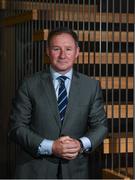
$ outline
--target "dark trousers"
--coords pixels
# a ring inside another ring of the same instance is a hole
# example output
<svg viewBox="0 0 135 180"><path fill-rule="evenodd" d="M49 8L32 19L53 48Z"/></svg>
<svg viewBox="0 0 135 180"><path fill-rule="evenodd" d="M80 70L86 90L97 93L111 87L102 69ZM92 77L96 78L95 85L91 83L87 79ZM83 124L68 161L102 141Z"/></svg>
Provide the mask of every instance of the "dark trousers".
<svg viewBox="0 0 135 180"><path fill-rule="evenodd" d="M58 167L57 175L57 179L63 179L62 174L62 167L61 160L59 160Z"/></svg>

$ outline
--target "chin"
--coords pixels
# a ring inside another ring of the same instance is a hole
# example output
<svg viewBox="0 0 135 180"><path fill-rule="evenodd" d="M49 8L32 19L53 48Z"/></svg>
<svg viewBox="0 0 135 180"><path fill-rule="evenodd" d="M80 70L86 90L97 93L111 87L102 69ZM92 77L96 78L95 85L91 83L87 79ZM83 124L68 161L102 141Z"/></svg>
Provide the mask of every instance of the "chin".
<svg viewBox="0 0 135 180"><path fill-rule="evenodd" d="M66 73L70 70L68 69L60 68L58 69L57 70L57 71L65 74Z"/></svg>
<svg viewBox="0 0 135 180"><path fill-rule="evenodd" d="M57 69L62 70L60 71L65 71L69 69L70 68L68 68L63 65L63 66L58 67Z"/></svg>

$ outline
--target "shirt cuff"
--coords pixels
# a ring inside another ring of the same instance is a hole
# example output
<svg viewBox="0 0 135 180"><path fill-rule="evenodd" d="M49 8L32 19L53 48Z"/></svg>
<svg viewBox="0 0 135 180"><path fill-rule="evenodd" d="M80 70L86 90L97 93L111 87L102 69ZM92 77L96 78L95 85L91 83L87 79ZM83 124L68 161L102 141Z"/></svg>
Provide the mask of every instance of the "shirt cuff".
<svg viewBox="0 0 135 180"><path fill-rule="evenodd" d="M52 153L52 146L54 141L50 140L44 139L40 144L38 148L38 153L41 155L51 155Z"/></svg>
<svg viewBox="0 0 135 180"><path fill-rule="evenodd" d="M82 141L82 142L84 149L86 152L90 150L91 148L91 143L90 139L86 137L83 137L79 139Z"/></svg>

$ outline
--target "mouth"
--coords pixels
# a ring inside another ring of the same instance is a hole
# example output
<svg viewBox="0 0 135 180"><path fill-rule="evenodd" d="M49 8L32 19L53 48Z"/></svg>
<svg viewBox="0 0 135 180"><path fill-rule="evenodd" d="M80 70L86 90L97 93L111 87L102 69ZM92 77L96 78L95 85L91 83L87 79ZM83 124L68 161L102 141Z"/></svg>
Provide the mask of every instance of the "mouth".
<svg viewBox="0 0 135 180"><path fill-rule="evenodd" d="M65 64L67 64L67 62L62 60L58 60L58 63Z"/></svg>

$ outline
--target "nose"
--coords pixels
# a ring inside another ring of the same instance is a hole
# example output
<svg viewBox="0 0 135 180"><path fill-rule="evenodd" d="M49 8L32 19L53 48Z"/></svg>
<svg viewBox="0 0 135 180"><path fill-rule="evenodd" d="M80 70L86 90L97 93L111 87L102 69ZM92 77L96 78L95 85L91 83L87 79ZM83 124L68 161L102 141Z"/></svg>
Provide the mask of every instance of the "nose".
<svg viewBox="0 0 135 180"><path fill-rule="evenodd" d="M65 51L63 50L61 50L60 54L60 58L65 58Z"/></svg>

